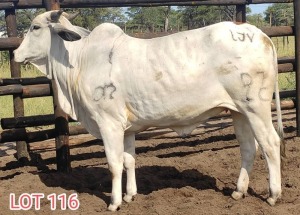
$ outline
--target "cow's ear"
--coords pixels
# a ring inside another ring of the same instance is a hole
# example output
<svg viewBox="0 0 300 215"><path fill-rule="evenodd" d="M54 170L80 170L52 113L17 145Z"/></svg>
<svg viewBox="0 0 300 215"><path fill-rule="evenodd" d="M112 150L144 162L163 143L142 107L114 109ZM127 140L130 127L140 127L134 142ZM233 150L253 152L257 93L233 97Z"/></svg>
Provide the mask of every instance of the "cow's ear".
<svg viewBox="0 0 300 215"><path fill-rule="evenodd" d="M64 40L69 41L76 41L81 39L81 36L77 33L73 31L69 30L62 25L57 23L52 26L52 27L55 32Z"/></svg>

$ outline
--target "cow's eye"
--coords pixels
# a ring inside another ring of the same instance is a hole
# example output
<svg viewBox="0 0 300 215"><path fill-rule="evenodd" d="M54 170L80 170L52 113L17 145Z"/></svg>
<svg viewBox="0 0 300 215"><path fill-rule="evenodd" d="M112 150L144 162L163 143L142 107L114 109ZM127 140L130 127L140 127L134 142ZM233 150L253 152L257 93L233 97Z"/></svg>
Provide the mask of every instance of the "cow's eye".
<svg viewBox="0 0 300 215"><path fill-rule="evenodd" d="M37 30L41 28L40 26L36 25L35 24L32 28L33 30Z"/></svg>

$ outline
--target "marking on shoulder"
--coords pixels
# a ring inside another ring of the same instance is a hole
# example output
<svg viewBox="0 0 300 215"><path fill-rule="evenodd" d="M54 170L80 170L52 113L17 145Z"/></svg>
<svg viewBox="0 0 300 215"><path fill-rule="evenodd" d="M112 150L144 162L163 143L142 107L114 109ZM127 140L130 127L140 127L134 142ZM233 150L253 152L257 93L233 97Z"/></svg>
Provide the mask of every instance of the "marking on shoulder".
<svg viewBox="0 0 300 215"><path fill-rule="evenodd" d="M107 84L103 86L98 86L100 87L95 88L93 96L94 101L99 101L101 99L105 100L107 97L112 100L113 98L114 100L113 93L115 93L117 89L113 83L109 83L111 84Z"/></svg>

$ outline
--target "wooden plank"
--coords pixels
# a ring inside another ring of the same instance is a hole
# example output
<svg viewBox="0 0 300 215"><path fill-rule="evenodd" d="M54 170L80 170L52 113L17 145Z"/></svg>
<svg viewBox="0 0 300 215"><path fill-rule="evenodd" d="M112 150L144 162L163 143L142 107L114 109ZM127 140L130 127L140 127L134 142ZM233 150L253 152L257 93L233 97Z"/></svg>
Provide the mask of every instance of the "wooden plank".
<svg viewBox="0 0 300 215"><path fill-rule="evenodd" d="M281 100L283 98L291 98L296 97L296 91L294 90L285 90L287 91L283 91L279 92ZM274 98L275 98L274 94L273 97Z"/></svg>
<svg viewBox="0 0 300 215"><path fill-rule="evenodd" d="M278 58L278 64L282 64L289 63L295 64L295 58L293 57L285 57L281 58Z"/></svg>
<svg viewBox="0 0 300 215"><path fill-rule="evenodd" d="M7 30L8 37L17 37L17 27L15 10L13 9L8 9L10 10L5 10L5 18ZM17 141L16 145L17 151L17 159L22 163L27 163L29 160L29 155L26 142L24 141ZM24 106L23 101L20 95L21 94L17 95L13 95L14 117L19 117L24 116ZM21 75L20 64L15 62L13 59L13 49L9 49L10 60L10 64L11 76L14 77L21 77Z"/></svg>
<svg viewBox="0 0 300 215"><path fill-rule="evenodd" d="M248 0L248 3L251 4L258 4L273 3L291 3L295 0Z"/></svg>
<svg viewBox="0 0 300 215"><path fill-rule="evenodd" d="M140 6L168 6L170 5L179 6L206 5L228 5L247 4L251 3L251 4L274 3L290 3L294 1L292 0L242 0L196 0L192 1L188 0L132 0L65 0L60 3L61 8L78 8L101 7L117 7ZM18 9L39 8L46 8L45 1L39 0L21 0L17 1L13 0L15 1L14 5L12 2L4 2L0 3L0 9Z"/></svg>
<svg viewBox="0 0 300 215"><path fill-rule="evenodd" d="M61 8L78 8L101 7L113 7L144 6L162 6L175 5L173 6L180 5L180 6L187 5L200 5L215 4L213 5L222 4L232 4L230 5L239 4L246 4L248 0L227 0L226 2L222 0L196 0L192 1L188 0L134 0L78 0L65 0L60 2ZM47 4L47 0L20 0L14 4L8 2L6 3L0 3L0 9L8 9L12 8L17 9L42 8L51 8Z"/></svg>
<svg viewBox="0 0 300 215"><path fill-rule="evenodd" d="M56 134L55 129L48 129L40 131L28 132L23 128L19 128L15 129L5 130L0 134L0 143L10 142L19 141L26 141L29 143L35 142L42 141L49 139L55 138ZM70 126L70 130L69 134L72 136L82 134L87 134L88 132L81 126Z"/></svg>
<svg viewBox="0 0 300 215"><path fill-rule="evenodd" d="M58 0L43 0L44 6L45 7L47 11L54 10L59 10L60 8L60 1Z"/></svg>
<svg viewBox="0 0 300 215"><path fill-rule="evenodd" d="M0 86L13 85L15 84L26 85L45 84L49 84L52 82L46 77L36 77L34 78L8 78L0 79Z"/></svg>
<svg viewBox="0 0 300 215"><path fill-rule="evenodd" d="M51 96L52 94L51 88L49 84L40 84L36 85L33 85L23 86L22 98L29 98L38 97Z"/></svg>
<svg viewBox="0 0 300 215"><path fill-rule="evenodd" d="M0 38L0 51L2 51L10 49L14 49L16 48L21 44L22 40L21 38L13 37L9 37L7 38Z"/></svg>
<svg viewBox="0 0 300 215"><path fill-rule="evenodd" d="M271 27L265 27L260 29L270 37L274 37L289 36L293 36L294 34L294 27L292 26L275 26Z"/></svg>
<svg viewBox="0 0 300 215"><path fill-rule="evenodd" d="M291 72L296 70L295 63L295 58L289 57L285 57L283 58L278 58L278 72L281 73Z"/></svg>
<svg viewBox="0 0 300 215"><path fill-rule="evenodd" d="M240 22L245 23L246 21L246 6L245 4L243 5L236 5L236 22Z"/></svg>
<svg viewBox="0 0 300 215"><path fill-rule="evenodd" d="M70 152L69 145L69 135L68 116L61 109L59 105L58 98L58 91L56 86L56 82L52 79L52 85L54 106L55 122L55 131L56 139L55 137L56 149L56 153L57 169L59 172L63 172L67 173L71 172ZM43 0L44 3L47 11L60 9L59 1L57 0Z"/></svg>
<svg viewBox="0 0 300 215"><path fill-rule="evenodd" d="M1 126L3 129L7 129L22 128L39 126L48 125L54 125L55 121L55 115L53 114L46 114L48 115L44 115L28 116L20 117L14 118L16 117L6 118L2 118L1 121ZM75 122L74 120L70 118L69 121L70 122Z"/></svg>
<svg viewBox="0 0 300 215"><path fill-rule="evenodd" d="M54 124L55 118L54 114L50 114L46 115L41 115L26 117L22 117L6 118L2 118L1 121L1 127L4 129L8 129L23 128L28 127L41 126Z"/></svg>
<svg viewBox="0 0 300 215"><path fill-rule="evenodd" d="M51 96L52 94L51 88L49 84L45 84L29 85L23 86L19 84L14 85L0 86L0 96L9 95L13 95L18 96L21 98L31 98L36 97Z"/></svg>
<svg viewBox="0 0 300 215"><path fill-rule="evenodd" d="M296 64L296 93L297 95L296 100L296 114L297 132L297 136L300 136L300 12L300 2L299 0L295 0L294 3L294 12L295 32L295 59L297 63Z"/></svg>
<svg viewBox="0 0 300 215"><path fill-rule="evenodd" d="M287 64L279 64L278 67L278 73L284 73L291 72L295 71L295 67L294 64L290 63L285 63Z"/></svg>
<svg viewBox="0 0 300 215"><path fill-rule="evenodd" d="M0 87L0 96L6 95L21 94L23 90L23 89L22 85L6 85L8 86L4 86Z"/></svg>
<svg viewBox="0 0 300 215"><path fill-rule="evenodd" d="M15 9L16 9L16 5L13 3L7 2L3 2L5 3L0 3L0 10Z"/></svg>

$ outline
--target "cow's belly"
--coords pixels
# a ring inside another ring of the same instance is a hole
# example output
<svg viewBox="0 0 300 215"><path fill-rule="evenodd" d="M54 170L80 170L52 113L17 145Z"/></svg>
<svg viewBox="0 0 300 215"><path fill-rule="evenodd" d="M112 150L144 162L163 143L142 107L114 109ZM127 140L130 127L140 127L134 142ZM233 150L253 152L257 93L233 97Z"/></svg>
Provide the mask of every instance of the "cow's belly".
<svg viewBox="0 0 300 215"><path fill-rule="evenodd" d="M150 127L156 127L171 128L181 136L186 136L190 134L200 123L205 121L210 118L217 115L221 112L227 108L221 107L215 107L210 109L203 112L199 110L194 110L190 107L177 111L172 114L167 115L161 118L143 119L141 118L133 122L129 122L129 126L128 127L127 132L138 132L146 129Z"/></svg>
<svg viewBox="0 0 300 215"><path fill-rule="evenodd" d="M179 95L175 95L169 94L165 96L161 93L152 94L141 99L137 99L126 103L128 119L128 131L140 131L150 127L166 127L172 129L182 136L188 135L190 133L202 122L212 117L217 115L225 109L229 109L237 111L234 102L225 91L220 89L215 84L215 88L210 90L209 87L207 93L200 93L205 91L198 90L188 92L190 93Z"/></svg>

